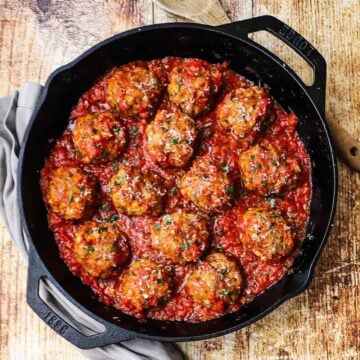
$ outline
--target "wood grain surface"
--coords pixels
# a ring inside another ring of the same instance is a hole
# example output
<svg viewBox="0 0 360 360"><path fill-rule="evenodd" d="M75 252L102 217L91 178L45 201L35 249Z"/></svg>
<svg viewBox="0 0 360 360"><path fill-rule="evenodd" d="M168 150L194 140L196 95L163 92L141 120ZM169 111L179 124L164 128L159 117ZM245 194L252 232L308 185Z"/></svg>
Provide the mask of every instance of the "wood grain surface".
<svg viewBox="0 0 360 360"><path fill-rule="evenodd" d="M339 188L338 209L333 229L315 272L315 277L308 290L297 297L288 301L268 316L255 324L238 332L211 340L179 344L189 359L213 360L258 359L360 359L360 174L350 170L339 162ZM151 4L151 0L66 0L0 0L0 96L9 94L24 81L44 82L52 70L69 61L97 42L123 30L141 25L179 20ZM313 43L325 57L328 65L327 112L346 128L355 138L360 139L360 86L359 82L360 64L360 0L287 0L222 0L223 5L232 21L265 14L272 14L290 25ZM25 303L26 265L20 258L1 220L0 221L0 360L84 359L74 347L61 338L32 313ZM307 80L311 75L306 65L283 46L268 36L257 34L254 38L276 52Z"/></svg>

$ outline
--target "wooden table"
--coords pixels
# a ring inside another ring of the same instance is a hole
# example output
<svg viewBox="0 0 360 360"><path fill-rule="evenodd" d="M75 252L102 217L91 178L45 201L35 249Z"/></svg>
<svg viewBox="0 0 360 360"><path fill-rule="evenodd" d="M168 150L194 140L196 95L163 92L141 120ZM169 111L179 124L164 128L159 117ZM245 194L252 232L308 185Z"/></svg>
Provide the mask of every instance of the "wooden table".
<svg viewBox="0 0 360 360"><path fill-rule="evenodd" d="M339 162L339 192L338 209L333 230L316 269L315 278L306 292L284 304L264 319L245 329L229 335L211 340L183 344L179 344L190 359L360 359L360 174L354 172ZM52 70L69 61L97 42L123 30L141 25L177 20L155 6L148 0L67 0L0 0L0 96L9 94L24 81L44 82ZM360 54L359 48L360 14L360 0L289 1L269 0L223 0L223 4L233 21L264 14L272 14L289 24L313 43L326 58L328 65L327 109L354 137L360 138L360 94L359 90ZM0 359L62 359L70 360L83 358L76 349L45 325L25 304L26 265L20 258L2 222L0 222ZM309 76L303 61L294 58L292 54L267 36L257 35L256 39L277 52L305 77Z"/></svg>

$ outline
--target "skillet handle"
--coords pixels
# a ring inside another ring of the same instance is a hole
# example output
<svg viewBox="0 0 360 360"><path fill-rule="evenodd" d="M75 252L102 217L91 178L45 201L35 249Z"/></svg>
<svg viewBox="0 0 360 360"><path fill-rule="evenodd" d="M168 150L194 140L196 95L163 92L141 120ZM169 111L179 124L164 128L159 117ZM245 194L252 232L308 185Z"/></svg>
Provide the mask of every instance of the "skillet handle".
<svg viewBox="0 0 360 360"><path fill-rule="evenodd" d="M88 336L85 335L80 332L68 321L64 320L60 314L49 307L41 298L39 294L39 282L42 277L46 277L48 278L46 269L35 250L31 248L29 255L28 280L27 285L27 303L32 309L44 322L65 339L74 345L82 349L90 349L136 338L134 334L119 327L111 324L97 317L96 321L102 324L105 328L104 332Z"/></svg>
<svg viewBox="0 0 360 360"><path fill-rule="evenodd" d="M312 67L314 74L314 81L312 85L308 86L297 76L300 81L311 97L320 112L324 117L325 109L326 77L326 63L322 55L304 38L289 26L273 16L266 15L219 26L217 28L226 33L234 36L242 38L263 50L273 57L275 56L269 53L265 48L248 38L249 34L262 30L267 31L284 42L295 51Z"/></svg>

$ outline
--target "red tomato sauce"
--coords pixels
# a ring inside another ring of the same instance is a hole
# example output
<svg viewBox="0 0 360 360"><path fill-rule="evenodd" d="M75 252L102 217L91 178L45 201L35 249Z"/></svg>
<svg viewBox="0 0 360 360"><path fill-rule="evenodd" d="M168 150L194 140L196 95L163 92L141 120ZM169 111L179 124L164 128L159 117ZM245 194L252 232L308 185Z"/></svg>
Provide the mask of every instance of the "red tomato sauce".
<svg viewBox="0 0 360 360"><path fill-rule="evenodd" d="M173 297L161 308L149 310L145 317L163 320L176 320L192 322L204 321L237 310L278 280L289 271L294 259L298 255L300 245L305 236L311 195L310 160L305 148L296 131L297 118L293 113L287 114L279 105L275 104L275 120L259 138L269 140L285 151L293 153L301 163L302 171L301 180L296 187L277 196L266 197L242 191L241 174L237 164L239 153L250 146L251 139L237 140L223 130L216 120L213 111L195 120L198 134L195 150L195 158L201 155L208 154L222 164L227 165L235 186L235 198L233 206L211 217L211 237L208 252L219 251L226 253L238 261L244 277L244 287L238 302L225 309L220 306L207 307L195 304L184 290L184 283L194 264L178 265L168 264L172 269L174 276ZM148 169L159 176L167 192L163 213L171 213L179 209L197 212L197 208L182 196L177 185L187 168L162 168L152 162L144 147L144 135L147 122L143 120L129 119L123 118L128 136L127 150L116 160L106 164L83 164L78 157L73 143L71 131L76 118L90 112L110 110L105 98L107 74L96 82L94 86L83 95L71 113L68 127L60 138L55 140L53 148L41 172L41 185L44 195L48 187L52 170L63 165L78 166L95 177L99 184L99 199L92 219L97 220L115 221L128 238L133 258L145 256L167 264L159 252L152 248L149 229L157 219L149 217L131 217L117 212L108 193L109 182L121 163L132 164L141 169ZM239 238L242 228L237 222L238 217L250 207L260 207L281 212L294 234L295 247L290 255L276 263L269 263L261 260L251 252L245 250ZM54 233L60 255L73 274L77 276L96 293L100 301L132 315L141 316L130 309L126 302L121 302L114 295L115 288L121 273L107 280L102 280L90 275L77 263L73 249L74 235L81 221L65 221L48 209L49 226ZM252 84L243 77L235 73L222 64L224 83L215 101L219 103L226 93L239 87L247 87ZM167 72L183 60L177 57L151 61L150 65L165 85L167 81ZM169 100L165 90L158 105L159 109L169 107Z"/></svg>

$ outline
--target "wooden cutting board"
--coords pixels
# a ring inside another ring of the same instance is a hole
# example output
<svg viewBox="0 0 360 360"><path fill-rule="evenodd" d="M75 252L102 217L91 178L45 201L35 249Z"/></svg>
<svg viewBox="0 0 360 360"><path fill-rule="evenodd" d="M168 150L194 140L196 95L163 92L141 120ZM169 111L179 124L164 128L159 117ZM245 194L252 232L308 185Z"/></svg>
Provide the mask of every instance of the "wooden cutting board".
<svg viewBox="0 0 360 360"><path fill-rule="evenodd" d="M350 170L340 162L339 167L339 192L338 209L333 230L316 269L315 278L308 290L299 296L285 303L267 317L246 329L216 339L179 345L189 359L214 360L224 359L229 360L247 359L262 360L277 359L360 359L360 174ZM52 70L69 61L95 43L115 33L141 25L178 20L156 7L148 0L70 0L66 1L58 0L0 0L0 96L9 94L24 81L44 82ZM327 112L334 117L356 138L360 139L360 77L360 0L291 1L269 0L222 0L223 5L232 21L265 14L272 14L290 25L313 43L326 58L328 65ZM63 340L32 313L25 303L26 267L12 244L4 224L0 221L0 360L83 359L74 347ZM307 79L309 74L305 65L276 41L259 34L255 38L276 52Z"/></svg>

